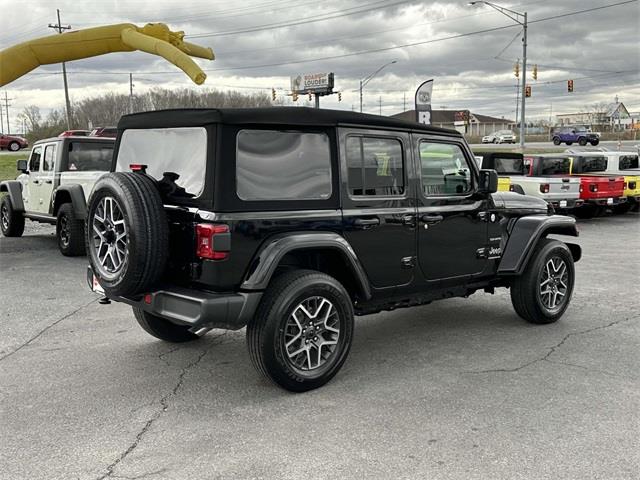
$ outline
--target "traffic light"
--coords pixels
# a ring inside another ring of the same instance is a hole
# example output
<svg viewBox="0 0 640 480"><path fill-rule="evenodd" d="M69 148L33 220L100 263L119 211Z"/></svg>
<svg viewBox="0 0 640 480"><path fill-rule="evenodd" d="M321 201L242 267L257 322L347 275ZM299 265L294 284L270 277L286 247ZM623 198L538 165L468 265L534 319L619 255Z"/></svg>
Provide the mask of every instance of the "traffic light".
<svg viewBox="0 0 640 480"><path fill-rule="evenodd" d="M538 76L538 68L537 64L533 66L533 68L532 75L534 80L537 80Z"/></svg>
<svg viewBox="0 0 640 480"><path fill-rule="evenodd" d="M338 98L339 102L341 102L342 96L341 97L341 92L338 92Z"/></svg>
<svg viewBox="0 0 640 480"><path fill-rule="evenodd" d="M274 88L272 88L272 101L275 101L276 99L276 92Z"/></svg>
<svg viewBox="0 0 640 480"><path fill-rule="evenodd" d="M516 78L519 78L520 72L520 67L519 62L518 62L514 64L514 74Z"/></svg>
<svg viewBox="0 0 640 480"><path fill-rule="evenodd" d="M570 93L574 91L574 81L571 79L572 80L568 80L567 85L568 92Z"/></svg>
<svg viewBox="0 0 640 480"><path fill-rule="evenodd" d="M532 93L531 86L527 85L525 88L525 97L531 97L531 91Z"/></svg>
<svg viewBox="0 0 640 480"><path fill-rule="evenodd" d="M298 99L298 93L295 91L293 91L292 94L292 98L295 103Z"/></svg>

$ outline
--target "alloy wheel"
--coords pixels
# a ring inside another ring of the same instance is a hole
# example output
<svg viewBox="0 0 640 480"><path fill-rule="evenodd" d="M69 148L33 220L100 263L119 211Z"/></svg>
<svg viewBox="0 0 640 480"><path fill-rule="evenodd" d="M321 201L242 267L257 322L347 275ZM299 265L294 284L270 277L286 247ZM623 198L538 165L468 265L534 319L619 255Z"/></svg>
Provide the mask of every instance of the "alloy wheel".
<svg viewBox="0 0 640 480"><path fill-rule="evenodd" d="M328 299L320 296L314 296L305 299L296 306L288 318L284 330L284 349L286 353L288 362L297 369L308 372L315 370L325 365L331 358L336 351L340 334L340 317L336 308Z"/></svg>
<svg viewBox="0 0 640 480"><path fill-rule="evenodd" d="M69 244L69 230L68 219L66 215L62 215L60 218L60 228L59 235L61 244L66 248Z"/></svg>
<svg viewBox="0 0 640 480"><path fill-rule="evenodd" d="M546 262L542 272L539 288L540 299L544 307L550 310L557 310L567 299L567 294L569 286L569 271L564 260L555 255Z"/></svg>
<svg viewBox="0 0 640 480"><path fill-rule="evenodd" d="M92 220L93 244L94 251L98 260L99 267L109 274L113 274L118 272L127 259L127 254L128 234L123 212L119 204L113 197L109 196L102 198L96 210Z"/></svg>
<svg viewBox="0 0 640 480"><path fill-rule="evenodd" d="M6 204L3 204L0 210L0 215L3 229L8 231L9 225L9 213Z"/></svg>

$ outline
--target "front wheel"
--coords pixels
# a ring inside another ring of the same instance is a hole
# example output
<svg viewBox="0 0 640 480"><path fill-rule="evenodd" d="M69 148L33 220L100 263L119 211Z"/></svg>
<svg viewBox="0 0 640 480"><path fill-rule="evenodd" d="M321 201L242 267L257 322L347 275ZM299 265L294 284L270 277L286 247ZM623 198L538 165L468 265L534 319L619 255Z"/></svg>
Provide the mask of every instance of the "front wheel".
<svg viewBox="0 0 640 480"><path fill-rule="evenodd" d="M554 137L553 140L553 144L557 146L561 144L560 138L556 137Z"/></svg>
<svg viewBox="0 0 640 480"><path fill-rule="evenodd" d="M597 146L599 144L599 140L598 139L594 139L596 140L593 140L590 142L592 146Z"/></svg>
<svg viewBox="0 0 640 480"><path fill-rule="evenodd" d="M580 138L578 141L579 145L582 146L586 146L587 142L586 138Z"/></svg>
<svg viewBox="0 0 640 480"><path fill-rule="evenodd" d="M4 236L7 237L19 237L23 235L25 224L25 219L22 214L14 210L10 197L7 195L2 198L0 205L0 227Z"/></svg>
<svg viewBox="0 0 640 480"><path fill-rule="evenodd" d="M285 389L296 392L302 392L317 388L331 380L341 368L347 357L351 345L354 325L352 303L348 293L337 280L323 273L309 270L295 270L276 277L269 286L254 317L247 327L247 343L252 362L261 373Z"/></svg>
<svg viewBox="0 0 640 480"><path fill-rule="evenodd" d="M569 249L564 243L554 240L545 238L539 242L534 253L522 275L516 278L511 288L511 298L513 306L517 314L528 322L536 324L547 324L555 322L562 316L569 304L575 281L575 272L573 258Z"/></svg>

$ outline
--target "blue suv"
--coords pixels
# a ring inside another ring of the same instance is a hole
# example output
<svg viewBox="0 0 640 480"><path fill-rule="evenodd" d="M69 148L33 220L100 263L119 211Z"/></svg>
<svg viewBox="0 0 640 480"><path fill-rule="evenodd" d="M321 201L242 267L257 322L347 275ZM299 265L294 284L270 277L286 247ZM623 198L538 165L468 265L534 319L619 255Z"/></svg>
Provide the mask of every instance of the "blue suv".
<svg viewBox="0 0 640 480"><path fill-rule="evenodd" d="M566 145L571 145L575 142L584 147L588 142L593 146L599 145L599 134L591 131L587 127L581 126L568 126L566 127L562 127L554 131L552 139L554 145L559 145L562 143L566 143Z"/></svg>

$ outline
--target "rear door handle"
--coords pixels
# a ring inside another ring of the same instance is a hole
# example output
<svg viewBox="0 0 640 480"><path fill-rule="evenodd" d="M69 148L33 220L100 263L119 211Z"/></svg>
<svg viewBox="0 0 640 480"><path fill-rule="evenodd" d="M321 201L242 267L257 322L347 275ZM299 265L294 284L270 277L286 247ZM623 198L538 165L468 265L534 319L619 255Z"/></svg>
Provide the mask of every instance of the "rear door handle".
<svg viewBox="0 0 640 480"><path fill-rule="evenodd" d="M441 215L432 215L426 214L421 217L421 221L425 223L426 224L435 224L440 222L444 220L444 217Z"/></svg>
<svg viewBox="0 0 640 480"><path fill-rule="evenodd" d="M33 184L39 185L40 183L40 181L39 180L35 180L34 179Z"/></svg>
<svg viewBox="0 0 640 480"><path fill-rule="evenodd" d="M52 180L45 180L45 183L50 184L52 184Z"/></svg>
<svg viewBox="0 0 640 480"><path fill-rule="evenodd" d="M366 227L379 225L380 223L380 219L378 218L365 219L363 218L356 218L354 221L354 225L359 226Z"/></svg>

